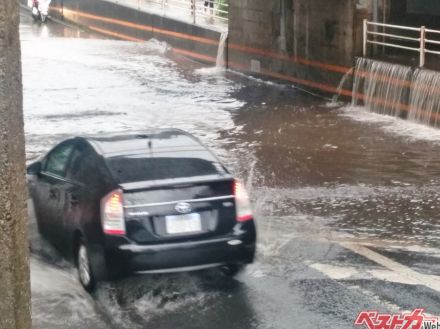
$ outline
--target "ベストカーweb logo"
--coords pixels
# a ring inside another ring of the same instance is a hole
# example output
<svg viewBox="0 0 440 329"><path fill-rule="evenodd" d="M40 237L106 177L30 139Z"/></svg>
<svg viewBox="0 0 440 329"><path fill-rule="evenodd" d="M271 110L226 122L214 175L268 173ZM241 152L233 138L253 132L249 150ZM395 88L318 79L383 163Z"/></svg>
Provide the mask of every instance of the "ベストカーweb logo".
<svg viewBox="0 0 440 329"><path fill-rule="evenodd" d="M411 312L404 312L400 314L392 314L380 313L376 311L362 311L358 316L353 325L360 327L362 326L369 329L440 329L440 319L436 317L427 316L424 309L416 309Z"/></svg>

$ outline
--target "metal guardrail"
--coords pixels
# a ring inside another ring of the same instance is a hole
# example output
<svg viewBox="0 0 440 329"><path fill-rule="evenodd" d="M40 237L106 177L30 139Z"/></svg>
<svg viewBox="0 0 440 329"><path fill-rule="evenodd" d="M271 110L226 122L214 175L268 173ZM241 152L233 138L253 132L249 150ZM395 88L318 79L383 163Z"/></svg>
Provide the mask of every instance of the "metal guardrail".
<svg viewBox="0 0 440 329"><path fill-rule="evenodd" d="M170 16L185 16L191 19L193 24L197 24L200 18L204 18L207 20L217 21L226 24L228 23L229 4L225 1L213 0L147 0L146 2L161 8L163 15Z"/></svg>
<svg viewBox="0 0 440 329"><path fill-rule="evenodd" d="M401 49L417 52L419 53L419 66L424 68L426 60L426 54L440 55L440 51L429 49L426 46L433 45L440 46L440 40L431 39L436 35L440 37L440 30L427 29L424 25L420 28L371 22L365 19L363 23L363 54L366 58L369 44ZM382 32L378 32L380 28ZM381 42L377 40L381 38ZM388 31L395 31L392 33ZM374 39L372 41L371 35Z"/></svg>

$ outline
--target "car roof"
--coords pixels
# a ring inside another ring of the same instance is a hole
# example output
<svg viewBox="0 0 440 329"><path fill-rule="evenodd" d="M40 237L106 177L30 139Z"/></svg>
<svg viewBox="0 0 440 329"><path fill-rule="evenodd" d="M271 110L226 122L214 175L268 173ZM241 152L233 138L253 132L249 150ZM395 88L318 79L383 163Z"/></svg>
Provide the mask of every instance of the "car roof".
<svg viewBox="0 0 440 329"><path fill-rule="evenodd" d="M162 152L168 152L188 150L204 150L209 152L200 142L199 140L190 134L180 129L156 129L148 131L144 131L140 133L119 135L102 135L95 137L84 137L94 148L96 152L107 158L128 155L132 155L143 154L151 152L157 153Z"/></svg>

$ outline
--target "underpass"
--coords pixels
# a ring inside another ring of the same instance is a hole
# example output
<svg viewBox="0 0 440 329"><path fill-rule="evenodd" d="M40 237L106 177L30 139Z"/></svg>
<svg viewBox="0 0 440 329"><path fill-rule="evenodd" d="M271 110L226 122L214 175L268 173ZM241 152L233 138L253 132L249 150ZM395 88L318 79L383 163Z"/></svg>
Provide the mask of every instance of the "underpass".
<svg viewBox="0 0 440 329"><path fill-rule="evenodd" d="M109 132L136 132L151 127L173 127L185 129L200 138L245 181L251 193L258 222L259 238L257 261L235 280L225 280L214 272L186 274L140 276L113 283L103 283L94 295L88 296L76 281L75 272L38 234L34 216L30 214L31 266L34 328L172 328L317 328L350 328L360 311L373 309L386 312L411 311L420 306L433 316L440 313L438 274L440 270L438 200L440 134L434 129L366 112L359 108L340 107L286 85L265 82L228 71L223 73L171 53L169 45L155 40L139 43L114 40L53 22L43 25L33 23L27 11L22 11L21 33L23 58L25 123L28 161L34 160L57 142L73 135L91 135Z"/></svg>

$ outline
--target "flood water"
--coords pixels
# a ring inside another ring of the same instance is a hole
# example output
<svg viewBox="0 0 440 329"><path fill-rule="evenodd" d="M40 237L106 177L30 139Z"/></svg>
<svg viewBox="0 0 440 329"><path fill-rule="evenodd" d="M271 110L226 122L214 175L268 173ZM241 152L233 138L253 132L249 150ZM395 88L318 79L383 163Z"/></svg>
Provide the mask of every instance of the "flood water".
<svg viewBox="0 0 440 329"><path fill-rule="evenodd" d="M53 263L50 271L69 287L76 285L74 270L52 254L31 225L31 245L33 252L34 326L40 328L106 327L125 328L149 327L166 328L292 328L291 324L301 319L307 328L330 324L332 328L347 328L361 307L388 307L391 297L360 297L348 287L342 287L308 267L306 261L326 253L326 259L341 259L342 250L324 245L322 241L364 241L381 247L393 245L437 251L440 246L439 199L440 167L440 130L368 112L364 109L329 105L327 100L309 95L290 86L268 83L231 72L222 73L174 55L167 45L156 40L140 43L107 40L49 22L47 26L34 25L22 12L22 42L24 85L24 110L28 162L36 159L57 142L69 137L114 132L128 133L154 127L175 127L189 131L209 146L247 185L253 201L259 230L258 260L236 281L222 281L212 273L200 275L183 274L148 278L139 277L115 284L104 284L93 298L74 287L69 294L44 284L45 262ZM66 312L71 321L58 323L43 315L50 309ZM428 273L438 274L438 258L436 263L418 265ZM427 306L440 311L436 293ZM336 302L343 297L344 309L334 310ZM97 316L87 317L84 309L93 308ZM286 292L286 278L293 281ZM325 296L321 304L316 301L317 296ZM421 301L414 297L409 306ZM63 303L73 303L64 310ZM40 305L36 297L46 301ZM53 299L44 299L48 293Z"/></svg>

